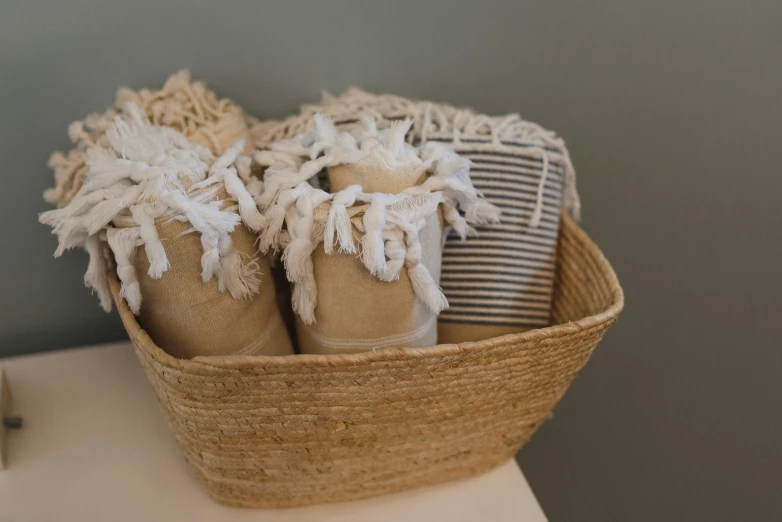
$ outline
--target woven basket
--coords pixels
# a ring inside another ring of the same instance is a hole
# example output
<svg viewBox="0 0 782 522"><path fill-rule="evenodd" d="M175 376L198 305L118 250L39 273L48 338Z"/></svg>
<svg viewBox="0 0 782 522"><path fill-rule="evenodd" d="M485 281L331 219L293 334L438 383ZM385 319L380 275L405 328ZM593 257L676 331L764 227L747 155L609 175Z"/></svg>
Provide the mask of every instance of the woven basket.
<svg viewBox="0 0 782 522"><path fill-rule="evenodd" d="M623 306L623 294L614 272L598 248L574 222L563 215L553 313L555 326L478 342L418 349L390 349L350 355L224 356L195 361L174 359L153 343L126 306L117 300L118 284L115 276L110 282L123 321L169 425L198 481L217 502L250 507L282 507L354 499L412 488L484 472L512 457L547 418Z"/></svg>

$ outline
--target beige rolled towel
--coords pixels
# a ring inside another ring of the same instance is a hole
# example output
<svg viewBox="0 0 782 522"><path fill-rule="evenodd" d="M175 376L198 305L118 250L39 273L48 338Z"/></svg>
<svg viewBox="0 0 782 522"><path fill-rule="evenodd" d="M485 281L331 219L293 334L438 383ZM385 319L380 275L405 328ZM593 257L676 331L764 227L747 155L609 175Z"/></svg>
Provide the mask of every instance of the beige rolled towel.
<svg viewBox="0 0 782 522"><path fill-rule="evenodd" d="M172 215L156 219L155 223L158 235L165 249L170 266L162 278L149 277L150 262L143 248L137 248L133 259L143 301L139 314L140 323L154 341L172 355L182 358L209 355L286 355L292 353L292 345L279 311L275 295L275 287L267 257L259 252L256 243L258 237L240 222L229 235L233 250L220 261L227 266L219 279L213 278L207 282L203 281L201 257L203 252L200 238L189 223L178 220ZM199 198L205 203L223 201L223 207L230 205L223 189L214 196L204 200L207 191Z"/></svg>
<svg viewBox="0 0 782 522"><path fill-rule="evenodd" d="M131 103L125 109L126 118L117 116L105 131L105 137L84 152L86 171L80 190L65 207L41 214L41 222L51 225L60 242L56 255L73 246L84 246L91 256L85 282L97 292L105 309L110 309L110 297L100 248L104 239L113 253L121 286L120 298L124 299L156 343L177 357L240 354L247 355L292 353L291 344L276 305L274 287L266 259L257 252L254 235L249 231L263 229L265 220L259 212L246 182L253 186L249 170L250 158L241 154L246 145L240 139L216 158L211 151L170 127L152 124L139 106Z"/></svg>
<svg viewBox="0 0 782 522"><path fill-rule="evenodd" d="M318 296L313 324L307 324L298 315L296 329L301 353L347 353L391 347L425 347L437 344L436 318L438 309L432 310L417 297L407 267L402 266L395 280L381 280L369 271L360 257L354 253L334 252L327 254L322 243L313 252L312 261ZM388 169L375 165L350 164L327 169L332 193L337 193L351 186L361 186L366 193L397 194L408 188L418 185L426 179L426 168L421 165L392 169ZM436 198L426 195L387 206L388 213L392 215L405 203L430 213L422 222L414 224L419 239L423 265L431 276L432 284L438 285L440 269L443 230ZM364 230L362 218L370 207L354 207L355 231ZM360 242L360 236L356 234L354 244Z"/></svg>
<svg viewBox="0 0 782 522"><path fill-rule="evenodd" d="M268 222L261 243L264 247L281 249L289 280L293 283L293 307L297 314L297 334L302 353L347 353L392 347L425 347L437 344L436 317L448 304L438 285L444 221L466 235L471 230L458 208L478 205L486 219L496 219L497 211L481 199L469 182L469 165L445 146L434 145L420 151L403 141L411 122L401 122L380 132L369 117L355 133L339 133L327 119L316 115L313 119L314 130L293 140L272 144L269 149L255 155L259 163L268 165L265 191L259 199ZM326 167L330 193L313 187L313 176Z"/></svg>

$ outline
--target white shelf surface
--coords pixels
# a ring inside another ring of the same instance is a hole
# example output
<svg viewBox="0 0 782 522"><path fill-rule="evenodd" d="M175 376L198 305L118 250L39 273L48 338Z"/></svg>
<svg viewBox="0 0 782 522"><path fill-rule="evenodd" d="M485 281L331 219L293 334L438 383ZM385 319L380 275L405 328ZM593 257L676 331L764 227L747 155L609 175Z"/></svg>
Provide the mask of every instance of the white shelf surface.
<svg viewBox="0 0 782 522"><path fill-rule="evenodd" d="M355 501L280 510L231 508L214 503L193 479L175 442L166 427L152 391L129 343L109 345L0 360L0 366L5 366L15 398L14 411L24 418L24 428L9 433L7 448L7 469L0 472L0 522L77 521L161 521L172 522L255 521L296 522L319 521L448 521L537 522L546 520L518 465L513 460L482 476L406 492Z"/></svg>

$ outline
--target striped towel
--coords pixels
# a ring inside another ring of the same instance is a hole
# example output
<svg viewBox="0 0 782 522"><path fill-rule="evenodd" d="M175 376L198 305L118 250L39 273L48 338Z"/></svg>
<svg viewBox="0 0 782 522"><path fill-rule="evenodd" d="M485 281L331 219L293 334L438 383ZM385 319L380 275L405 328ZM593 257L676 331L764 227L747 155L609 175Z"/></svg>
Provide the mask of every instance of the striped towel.
<svg viewBox="0 0 782 522"><path fill-rule="evenodd" d="M559 216L562 200L565 167L560 151L531 143L503 142L498 145L487 139L463 139L452 145L457 152L472 161L471 176L474 185L486 199L502 210L501 223L477 227L478 235L463 241L452 231L444 246L441 283L450 305L439 317L440 322L491 327L499 335L549 325L554 277ZM539 220L534 228L530 223L538 203L542 206ZM537 195L542 187L540 204ZM543 180L544 165L548 168ZM431 136L430 140L442 140Z"/></svg>

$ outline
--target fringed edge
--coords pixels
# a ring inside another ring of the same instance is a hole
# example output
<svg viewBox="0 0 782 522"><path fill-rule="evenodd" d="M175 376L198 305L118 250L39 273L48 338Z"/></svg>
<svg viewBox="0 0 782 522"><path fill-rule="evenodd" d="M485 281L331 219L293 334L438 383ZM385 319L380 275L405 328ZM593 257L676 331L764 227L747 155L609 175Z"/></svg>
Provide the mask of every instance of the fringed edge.
<svg viewBox="0 0 782 522"><path fill-rule="evenodd" d="M112 126L117 116L127 117L126 107L130 104L138 105L154 124L172 128L188 137L192 141L207 147L215 154L220 154L239 139L250 136L249 118L240 107L230 100L221 99L202 82L192 81L188 70L182 70L171 75L160 90L142 89L137 92L124 86L117 91L114 105L103 113L92 113L82 120L72 122L68 127L68 135L75 147L67 153L55 152L50 156L49 165L54 171L54 187L44 190L44 200L60 207L67 205L79 192L86 176L87 169L85 154L88 149L96 145L106 146L106 130Z"/></svg>
<svg viewBox="0 0 782 522"><path fill-rule="evenodd" d="M140 286L133 261L137 247L141 245L141 241L138 229L133 228L123 229L106 229L106 238L115 258L117 274L121 284L120 297L125 300L130 310L137 316L140 311L142 298L140 290Z"/></svg>
<svg viewBox="0 0 782 522"><path fill-rule="evenodd" d="M564 166L563 206L567 213L577 221L581 219L581 204L576 182L576 174L565 142L561 137L537 124L523 119L517 114L495 117L486 116L469 109L459 108L446 104L412 100L395 95L370 93L354 87L337 96L324 93L320 104L302 106L299 114L282 121L260 122L250 129L256 147L263 149L280 140L287 140L308 131L312 123L314 113L321 113L328 116L340 127L351 128L360 116L368 115L374 118L378 127L388 127L397 119L410 119L413 123L407 134L407 142L426 144L431 137L446 138L457 144L463 140L474 139L486 140L498 147L506 148L506 143L526 143L546 160L540 180L542 186L548 173L548 164L552 153L549 149L557 150ZM529 225L534 228L539 220L533 217ZM543 204L538 203L535 213L540 214Z"/></svg>
<svg viewBox="0 0 782 522"><path fill-rule="evenodd" d="M85 242L85 250L89 256L89 261L87 270L84 276L84 282L86 287L91 289L93 293L97 293L100 304L104 311L110 312L112 308L112 299L109 285L106 273L107 269L105 259L101 250L101 243L98 235L88 236Z"/></svg>
<svg viewBox="0 0 782 522"><path fill-rule="evenodd" d="M265 210L274 204L282 191L291 189L309 180L324 168L344 164L357 164L376 165L389 169L401 168L420 165L421 161L415 148L405 142L405 134L412 124L411 120L398 122L386 129L378 130L374 120L370 117L362 118L361 127L352 133L338 131L332 122L325 116L316 113L313 118L314 127L311 131L287 140L271 144L269 150L255 153L254 158L258 164L267 167L265 178L265 189L259 200L260 209ZM301 157L309 157L308 161L301 163Z"/></svg>
<svg viewBox="0 0 782 522"><path fill-rule="evenodd" d="M260 239L261 251L281 249L289 280L296 284L293 295L293 307L307 325L314 322L317 297L311 258L313 250L322 240L327 254L333 254L336 241L340 252L359 254L362 263L378 280L389 281L397 280L403 266L407 267L415 295L436 315L447 306L447 300L421 261L421 248L418 232L442 204L446 222L464 238L476 232L470 225L499 221L499 210L487 202L472 185L469 175L470 163L444 144L431 143L419 150L404 141L412 121L397 122L380 131L372 117L363 117L360 128L351 133L338 131L332 122L324 116L316 114L312 131L280 143L272 144L268 154L258 154L255 158L259 163L268 162L264 193L259 202L265 213L267 226ZM419 166L430 174L422 185L412 187L396 195L363 192L360 186L354 185L332 195L313 187L308 181L323 168L348 164L378 165L390 169ZM314 209L323 202L331 202L320 223L316 221ZM360 213L349 216L347 209L358 203L364 207ZM359 249L354 242L355 228L359 233Z"/></svg>
<svg viewBox="0 0 782 522"><path fill-rule="evenodd" d="M91 256L84 282L97 292L103 309L110 308L104 282L98 274L97 235L104 229L110 246L118 260L118 272L124 288L122 296L136 314L140 308L141 298L135 272L129 265L136 248L143 245L149 264L148 276L158 279L169 269L169 262L156 228L156 220L165 215L188 221L201 236L202 254L202 279L207 282L216 276L220 290L229 292L238 300L259 292L258 265L244 259L233 247L230 234L241 221L256 232L266 228L266 219L258 210L255 200L261 195L262 183L250 184L252 193L241 178L250 180L250 158L240 155L245 143L241 139L215 160L207 149L190 141L173 129L152 125L139 107L131 105L127 108L128 119L117 118L106 134L110 149L95 145L86 152L87 177L78 194L65 207L42 213L38 220L52 227L58 238L56 257L71 247L83 246ZM237 203L238 213L221 210L219 201L204 202L189 196L219 182ZM129 228L117 229L110 226L113 222L130 220Z"/></svg>

